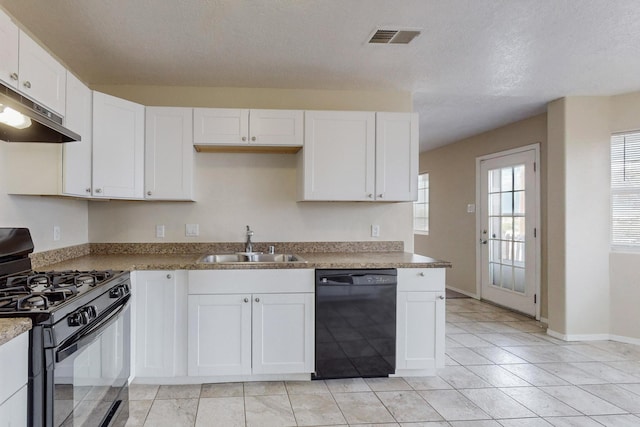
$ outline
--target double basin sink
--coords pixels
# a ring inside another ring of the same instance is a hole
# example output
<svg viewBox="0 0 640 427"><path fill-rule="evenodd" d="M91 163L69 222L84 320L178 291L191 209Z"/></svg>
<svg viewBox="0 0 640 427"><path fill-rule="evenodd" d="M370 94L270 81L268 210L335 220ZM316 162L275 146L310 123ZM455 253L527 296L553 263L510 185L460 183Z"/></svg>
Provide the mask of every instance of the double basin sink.
<svg viewBox="0 0 640 427"><path fill-rule="evenodd" d="M225 263L306 263L307 261L299 256L294 254L275 254L256 252L238 252L240 253L226 254L206 254L199 258L197 262L206 264Z"/></svg>

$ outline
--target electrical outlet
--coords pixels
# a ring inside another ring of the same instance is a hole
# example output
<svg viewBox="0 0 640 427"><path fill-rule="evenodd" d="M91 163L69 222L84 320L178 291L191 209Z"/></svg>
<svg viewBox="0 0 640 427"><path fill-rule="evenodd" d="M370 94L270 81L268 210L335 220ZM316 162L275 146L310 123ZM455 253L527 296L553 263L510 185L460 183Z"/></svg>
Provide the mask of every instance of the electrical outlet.
<svg viewBox="0 0 640 427"><path fill-rule="evenodd" d="M54 226L53 229L53 240L55 241L59 241L61 238L61 230L60 226Z"/></svg>
<svg viewBox="0 0 640 427"><path fill-rule="evenodd" d="M468 204L467 207L467 213L475 213L476 209L476 208L475 204Z"/></svg>
<svg viewBox="0 0 640 427"><path fill-rule="evenodd" d="M165 226L163 225L156 225L156 238L164 238L165 236Z"/></svg>
<svg viewBox="0 0 640 427"><path fill-rule="evenodd" d="M194 237L199 235L199 224L186 224L185 231L185 236L190 237Z"/></svg>
<svg viewBox="0 0 640 427"><path fill-rule="evenodd" d="M380 237L380 225L374 224L372 225L371 226L371 237Z"/></svg>

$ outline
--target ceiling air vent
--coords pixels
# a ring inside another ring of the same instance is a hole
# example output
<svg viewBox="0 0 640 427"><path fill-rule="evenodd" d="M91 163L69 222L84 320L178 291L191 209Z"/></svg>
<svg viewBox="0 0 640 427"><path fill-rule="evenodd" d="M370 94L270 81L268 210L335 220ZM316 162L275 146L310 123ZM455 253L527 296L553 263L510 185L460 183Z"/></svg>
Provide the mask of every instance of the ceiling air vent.
<svg viewBox="0 0 640 427"><path fill-rule="evenodd" d="M368 43L375 44L408 44L416 37L421 34L419 30L399 30L381 29L377 29L370 39Z"/></svg>

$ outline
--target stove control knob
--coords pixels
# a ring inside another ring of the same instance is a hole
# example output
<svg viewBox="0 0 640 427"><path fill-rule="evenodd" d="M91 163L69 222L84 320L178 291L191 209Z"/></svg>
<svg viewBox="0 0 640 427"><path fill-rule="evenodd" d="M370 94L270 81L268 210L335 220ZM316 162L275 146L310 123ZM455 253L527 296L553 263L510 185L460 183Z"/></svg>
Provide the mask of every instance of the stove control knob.
<svg viewBox="0 0 640 427"><path fill-rule="evenodd" d="M95 306L88 306L82 311L85 311L87 314L90 320L92 320L96 318L97 316L97 310Z"/></svg>
<svg viewBox="0 0 640 427"><path fill-rule="evenodd" d="M81 309L71 314L68 318L68 322L69 326L81 326L89 324L90 318L89 314L85 309Z"/></svg>
<svg viewBox="0 0 640 427"><path fill-rule="evenodd" d="M125 293L123 287L119 286L115 286L117 287L112 288L109 293L110 298L119 298L123 297Z"/></svg>

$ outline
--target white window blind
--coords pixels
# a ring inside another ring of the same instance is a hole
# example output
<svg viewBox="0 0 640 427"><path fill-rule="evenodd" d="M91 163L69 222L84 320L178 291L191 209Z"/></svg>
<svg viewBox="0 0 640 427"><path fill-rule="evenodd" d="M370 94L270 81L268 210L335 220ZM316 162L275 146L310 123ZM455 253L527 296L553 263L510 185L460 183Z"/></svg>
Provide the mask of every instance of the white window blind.
<svg viewBox="0 0 640 427"><path fill-rule="evenodd" d="M620 247L631 247L640 248L640 132L629 133L612 135L611 142L611 215L612 245Z"/></svg>
<svg viewBox="0 0 640 427"><path fill-rule="evenodd" d="M414 232L420 234L428 234L429 230L429 173L419 174L418 185L418 200L414 202Z"/></svg>

